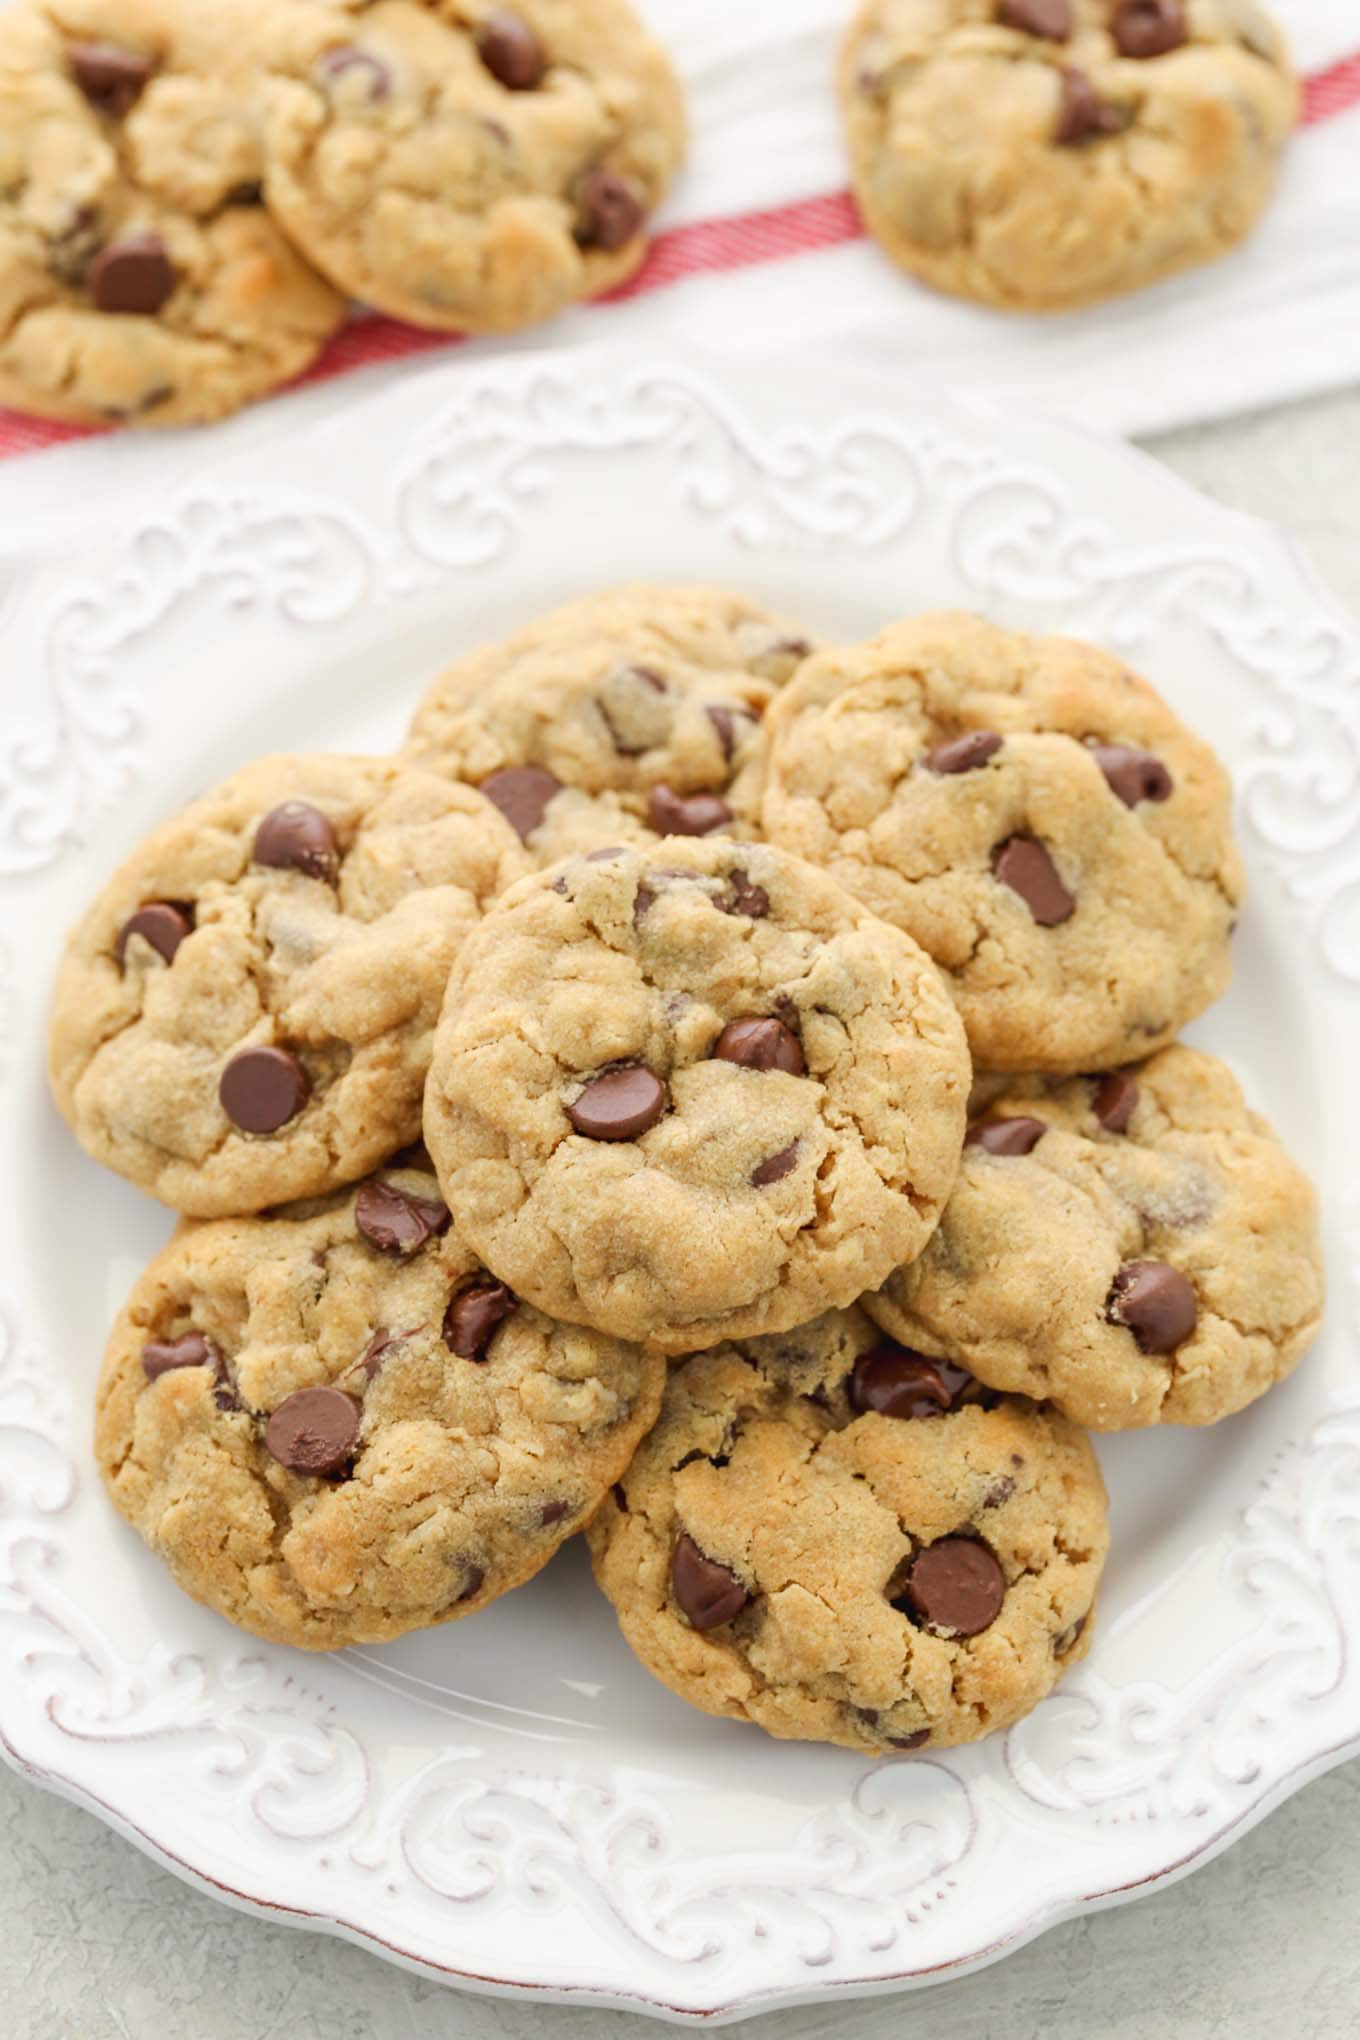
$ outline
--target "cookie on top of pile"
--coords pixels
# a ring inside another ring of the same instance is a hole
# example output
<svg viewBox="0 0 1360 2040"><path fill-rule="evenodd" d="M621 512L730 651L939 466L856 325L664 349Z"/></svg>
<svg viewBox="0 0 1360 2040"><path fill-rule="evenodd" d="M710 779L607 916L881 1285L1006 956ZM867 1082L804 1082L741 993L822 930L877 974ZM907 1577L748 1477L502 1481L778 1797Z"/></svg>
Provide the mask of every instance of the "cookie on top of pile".
<svg viewBox="0 0 1360 2040"><path fill-rule="evenodd" d="M1318 1330L1324 1285L1314 1191L1222 1064L1173 1038L1225 988L1242 885L1223 768L1146 681L1097 648L949 614L911 619L856 647L819 650L796 626L725 590L631 587L579 600L449 668L431 687L396 758L264 759L161 826L110 881L71 936L53 1011L50 1060L57 1099L87 1151L187 1216L118 1319L98 1390L97 1453L113 1500L188 1592L259 1636L320 1650L465 1617L535 1573L569 1534L587 1527L597 1576L641 1662L699 1708L878 1756L966 1741L1017 1720L1088 1650L1109 1525L1089 1431L1221 1420L1289 1374Z"/></svg>
<svg viewBox="0 0 1360 2040"><path fill-rule="evenodd" d="M517 330L624 281L645 256L649 223L684 155L686 115L674 70L627 0L469 0L212 0L24 0L0 14L0 400L53 419L166 426L215 420L301 374L344 320L349 297L422 326L479 333Z"/></svg>

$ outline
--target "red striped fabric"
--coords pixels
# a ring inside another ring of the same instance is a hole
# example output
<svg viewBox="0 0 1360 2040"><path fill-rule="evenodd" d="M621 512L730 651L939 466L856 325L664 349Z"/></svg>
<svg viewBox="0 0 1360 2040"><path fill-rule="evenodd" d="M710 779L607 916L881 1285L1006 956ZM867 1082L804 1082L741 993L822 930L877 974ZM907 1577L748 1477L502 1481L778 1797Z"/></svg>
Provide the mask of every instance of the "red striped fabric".
<svg viewBox="0 0 1360 2040"><path fill-rule="evenodd" d="M842 190L762 211L691 223L657 236L639 272L610 298L620 301L667 287L694 276L723 274L849 243L863 237L864 230L850 193ZM456 336L421 330L377 314L358 317L335 339L302 381L326 381L371 364L393 361L458 344ZM1360 51L1305 79L1303 124L1314 126L1360 106L1360 55ZM35 419L0 408L0 460L91 435L91 429Z"/></svg>

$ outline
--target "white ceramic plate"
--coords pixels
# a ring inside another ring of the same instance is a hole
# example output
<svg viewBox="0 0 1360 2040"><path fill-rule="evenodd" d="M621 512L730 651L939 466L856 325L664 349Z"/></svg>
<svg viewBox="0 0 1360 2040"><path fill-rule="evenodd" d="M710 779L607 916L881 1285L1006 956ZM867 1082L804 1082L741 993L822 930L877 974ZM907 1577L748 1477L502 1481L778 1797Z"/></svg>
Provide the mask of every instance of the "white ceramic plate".
<svg viewBox="0 0 1360 2040"><path fill-rule="evenodd" d="M993 1958L1077 1909L1130 1895L1202 1861L1310 1776L1360 1745L1360 1398L1356 1168L1360 1128L1360 638L1275 536L1198 498L1142 457L1061 428L911 401L911 376L873 387L839 358L793 352L716 371L583 354L440 366L292 441L247 450L170 501L131 505L0 594L4 649L0 738L0 903L4 916L0 1200L0 1732L11 1761L103 1815L172 1867L246 1905L336 1931L450 1980L712 2015L876 1985L918 1983ZM859 635L912 608L951 602L1100 638L1146 668L1234 766L1252 887L1234 992L1194 1033L1231 1059L1324 1187L1333 1296L1325 1338L1290 1385L1209 1434L1150 1432L1101 1446L1113 1490L1114 1550L1095 1651L1055 1698L1009 1735L955 1754L878 1763L708 1720L652 1684L627 1654L578 1548L476 1620L328 1661L261 1647L184 1599L106 1505L89 1461L87 1407L109 1318L168 1217L83 1159L57 1122L41 1078L44 1007L62 932L112 863L173 805L265 749L390 746L425 679L449 656L572 593L630 577L730 580L834 633Z"/></svg>

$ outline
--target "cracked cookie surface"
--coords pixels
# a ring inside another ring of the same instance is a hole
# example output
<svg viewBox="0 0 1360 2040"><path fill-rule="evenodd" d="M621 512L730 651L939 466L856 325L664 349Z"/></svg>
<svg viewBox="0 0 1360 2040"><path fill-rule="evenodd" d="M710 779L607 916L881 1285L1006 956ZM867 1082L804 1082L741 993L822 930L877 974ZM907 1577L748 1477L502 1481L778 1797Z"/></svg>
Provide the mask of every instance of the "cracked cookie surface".
<svg viewBox="0 0 1360 2040"><path fill-rule="evenodd" d="M179 1210L204 1218L252 1211L351 1182L419 1131L422 1091L447 973L461 939L500 890L529 867L504 817L475 791L384 760L317 755L259 760L161 825L117 872L71 935L57 982L49 1039L49 1068L58 1105L90 1155Z"/></svg>
<svg viewBox="0 0 1360 2040"><path fill-rule="evenodd" d="M600 1334L553 1323L495 1286L454 1233L426 1159L401 1155L357 1191L269 1216L186 1226L139 1280L113 1331L97 1395L96 1454L112 1499L188 1593L260 1637L313 1650L376 1642L473 1612L535 1573L591 1512L657 1413L665 1362Z"/></svg>
<svg viewBox="0 0 1360 2040"><path fill-rule="evenodd" d="M669 838L649 851L618 846L571 860L514 888L467 941L451 977L426 1095L425 1139L466 1236L496 1275L551 1314L680 1351L801 1322L883 1280L893 1260L920 1253L956 1175L969 1075L964 1035L937 972L914 943L875 920L819 871L768 846Z"/></svg>
<svg viewBox="0 0 1360 2040"><path fill-rule="evenodd" d="M865 644L816 656L774 703L767 720L771 751L762 816L766 835L818 862L875 912L914 936L948 976L979 1066L1061 1073L1113 1067L1159 1048L1226 989L1231 973L1229 942L1244 883L1231 828L1230 783L1211 749L1179 720L1155 690L1107 652L1074 640L1004 631L974 616L944 613L898 623Z"/></svg>
<svg viewBox="0 0 1360 2040"><path fill-rule="evenodd" d="M856 1308L832 1313L794 1332L700 1353L672 1369L659 1422L587 1530L598 1580L641 1662L674 1692L709 1713L753 1721L775 1737L827 1741L875 1755L969 1741L1021 1718L1085 1652L1108 1536L1103 1481L1087 1438L1058 1414L1019 1400L978 1401L966 1378L891 1347Z"/></svg>
<svg viewBox="0 0 1360 2040"><path fill-rule="evenodd" d="M999 1082L970 1136L958 1182L935 1238L916 1264L895 1274L864 1306L893 1337L966 1367L991 1386L1049 1399L1076 1421L1104 1431L1167 1423L1207 1425L1240 1409L1290 1374L1318 1331L1325 1293L1315 1191L1221 1062L1178 1045L1132 1069L1100 1079Z"/></svg>
<svg viewBox="0 0 1360 2040"><path fill-rule="evenodd" d="M481 786L505 809L540 864L609 843L650 841L669 833L756 835L765 759L763 719L770 702L812 650L805 637L738 594L711 588L628 586L569 603L503 642L480 649L450 668L431 686L413 720L405 753L414 763Z"/></svg>
<svg viewBox="0 0 1360 2040"><path fill-rule="evenodd" d="M422 326L495 333L531 324L623 281L644 257L648 222L677 170L686 139L683 103L671 66L626 0L519 0L511 10L480 0L297 0L271 14L267 34L265 186L270 206L306 254L355 297Z"/></svg>
<svg viewBox="0 0 1360 2040"><path fill-rule="evenodd" d="M0 399L33 413L79 423L189 424L221 417L301 373L344 319L344 301L292 248L260 204L258 150L229 26L205 11L175 9L162 0L54 0L51 6L22 5L0 17Z"/></svg>
<svg viewBox="0 0 1360 2040"><path fill-rule="evenodd" d="M1279 31L1253 0L866 0L844 44L840 83L856 196L870 230L897 264L939 289L1003 309L1044 310L1091 303L1221 256L1250 232L1273 192L1278 160L1298 117L1298 90Z"/></svg>

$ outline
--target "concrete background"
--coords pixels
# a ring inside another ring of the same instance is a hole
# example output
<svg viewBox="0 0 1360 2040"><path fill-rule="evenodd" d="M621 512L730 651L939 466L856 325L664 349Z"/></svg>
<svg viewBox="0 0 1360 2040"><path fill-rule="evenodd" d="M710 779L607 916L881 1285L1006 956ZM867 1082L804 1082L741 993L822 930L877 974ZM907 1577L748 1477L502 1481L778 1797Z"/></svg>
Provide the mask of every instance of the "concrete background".
<svg viewBox="0 0 1360 2040"><path fill-rule="evenodd" d="M2 2030L14 2040L452 2040L597 2040L652 2040L662 2029L633 2015L476 1999L446 1991L328 1939L250 1920L184 1887L90 1817L0 1769L0 1916L4 1921ZM880 2040L920 2031L932 2040L1168 2040L1273 2040L1282 2031L1301 2040L1353 2040L1360 2031L1360 1762L1318 1780L1208 1868L1164 1893L1060 1927L1000 1966L919 1994L766 2015L741 2029L756 2040ZM1337 592L1360 614L1360 390L1161 438L1150 449L1207 492L1291 529Z"/></svg>

